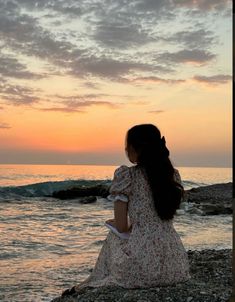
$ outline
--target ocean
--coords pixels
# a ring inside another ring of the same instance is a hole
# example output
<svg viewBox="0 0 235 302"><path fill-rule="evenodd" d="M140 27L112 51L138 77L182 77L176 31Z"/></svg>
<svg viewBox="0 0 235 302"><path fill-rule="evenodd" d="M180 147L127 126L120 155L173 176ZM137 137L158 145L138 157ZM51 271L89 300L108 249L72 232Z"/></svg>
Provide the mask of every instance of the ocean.
<svg viewBox="0 0 235 302"><path fill-rule="evenodd" d="M89 275L96 260L103 241L108 233L108 229L104 225L104 221L113 217L113 204L105 198L99 198L96 203L82 204L75 199L71 200L60 200L49 197L53 192L75 186L88 186L92 184L98 184L101 180L111 182L116 166L61 165L0 165L0 209L1 213L0 222L1 239L0 260L1 273L0 278L0 301L25 302L49 301L66 289L85 279ZM176 216L174 224L187 250L215 249L232 248L232 215L202 216L179 212ZM185 189L219 183L232 182L232 169L226 168L178 167Z"/></svg>

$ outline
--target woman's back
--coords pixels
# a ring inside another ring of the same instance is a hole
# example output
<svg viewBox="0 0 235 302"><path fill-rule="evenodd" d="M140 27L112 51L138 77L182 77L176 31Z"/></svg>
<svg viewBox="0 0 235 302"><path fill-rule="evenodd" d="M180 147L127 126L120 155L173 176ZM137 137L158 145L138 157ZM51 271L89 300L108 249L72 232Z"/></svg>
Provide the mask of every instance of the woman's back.
<svg viewBox="0 0 235 302"><path fill-rule="evenodd" d="M137 165L132 167L122 166L117 169L115 173L117 178L123 179L120 182L118 181L112 185L111 190L115 195L119 191L124 192L124 194L128 195L128 212L131 223L134 228L135 223L140 224L148 225L153 223L166 224L172 224L172 220L167 220L163 221L158 215L154 206L154 202L151 189L144 169ZM179 180L180 179L177 169L175 178Z"/></svg>

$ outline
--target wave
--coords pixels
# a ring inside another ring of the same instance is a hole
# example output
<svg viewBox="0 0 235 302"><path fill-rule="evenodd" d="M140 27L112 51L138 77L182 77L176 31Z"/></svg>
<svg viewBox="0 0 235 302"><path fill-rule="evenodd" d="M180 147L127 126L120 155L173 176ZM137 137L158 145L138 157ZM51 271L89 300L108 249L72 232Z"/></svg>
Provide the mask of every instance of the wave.
<svg viewBox="0 0 235 302"><path fill-rule="evenodd" d="M97 187L101 185L108 186L111 184L111 180L66 180L64 181L51 181L20 186L16 186L0 187L0 197L12 196L15 195L27 197L36 197L53 196L56 192L69 190L72 189L86 189L92 187Z"/></svg>
<svg viewBox="0 0 235 302"><path fill-rule="evenodd" d="M183 179L182 184L185 190L192 189L190 188L195 188L197 187L210 185L210 183L195 182L188 180L184 180Z"/></svg>
<svg viewBox="0 0 235 302"><path fill-rule="evenodd" d="M79 196L87 196L92 195L90 190L92 187L93 191L91 192L100 192L103 188L103 190L107 190L111 184L111 180L88 180L82 179L84 180L72 180L56 181L52 181L30 184L29 185L15 186L0 187L0 198L13 197L19 196L26 197L56 197L64 199L63 196L68 196L68 193L72 197L78 193L79 190ZM209 184L203 183L198 183L191 181L186 180L181 182L186 190L197 187L201 186L205 186Z"/></svg>

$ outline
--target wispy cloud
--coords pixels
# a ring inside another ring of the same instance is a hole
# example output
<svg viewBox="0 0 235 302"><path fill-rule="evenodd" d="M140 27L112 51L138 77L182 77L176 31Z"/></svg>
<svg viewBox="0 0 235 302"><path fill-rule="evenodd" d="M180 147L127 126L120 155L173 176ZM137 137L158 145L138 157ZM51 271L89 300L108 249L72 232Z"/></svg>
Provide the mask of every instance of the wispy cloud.
<svg viewBox="0 0 235 302"><path fill-rule="evenodd" d="M68 113L82 113L86 112L85 109L86 109L93 106L105 106L113 109L120 108L118 107L122 104L118 104L113 102L99 100L95 100L108 95L104 94L85 94L83 95L63 96L59 95L53 96L59 99L63 99L63 101L56 101L57 106L55 105L54 105L50 107L39 108L39 110L44 111L52 111Z"/></svg>
<svg viewBox="0 0 235 302"><path fill-rule="evenodd" d="M231 81L233 76L229 75L217 74L219 75L207 76L202 76L198 75L193 77L194 80L198 82L206 84L213 85L225 84Z"/></svg>
<svg viewBox="0 0 235 302"><path fill-rule="evenodd" d="M9 124L0 122L0 129L10 129L11 127Z"/></svg>
<svg viewBox="0 0 235 302"><path fill-rule="evenodd" d="M216 57L216 55L208 51L196 49L190 50L185 49L180 51L172 53L168 52L158 55L157 60L168 62L179 63L185 63L198 64L200 65L205 64L209 62Z"/></svg>
<svg viewBox="0 0 235 302"><path fill-rule="evenodd" d="M216 55L208 51L208 45L213 45L216 36L209 30L202 27L196 30L182 30L173 34L166 39L165 35L160 36L156 35L158 23L162 20L166 21L170 17L176 19L175 9L192 7L203 10L226 9L231 1L207 0L194 1L190 0L179 1L161 0L155 1L135 0L128 2L124 0L111 3L107 1L97 1L93 2L84 0L79 1L71 0L65 2L52 0L33 1L23 0L19 3L15 2L5 1L0 2L0 36L3 47L16 54L21 53L31 58L35 57L49 64L49 68L42 74L36 74L29 70L26 65L18 61L16 57L3 57L0 71L4 76L29 79L39 79L52 73L53 68L59 70L64 74L68 74L75 77L84 78L100 78L124 82L124 77L140 73L151 72L158 75L173 72L167 62L181 63L190 62L201 64L210 62ZM139 47L146 46L152 43L157 45L163 41L177 45L181 44L186 49L173 53L163 53L157 55L157 63L154 59L154 53L151 49L140 52ZM66 23L66 31L60 28L46 26L48 18L52 18L54 22L81 15L83 22L83 27L81 31L69 30ZM39 10L44 13L41 19L36 17ZM132 53L125 52L127 50Z"/></svg>
<svg viewBox="0 0 235 302"><path fill-rule="evenodd" d="M30 105L39 101L39 96L38 98L35 94L40 90L14 84L11 84L6 81L5 80L2 84L0 81L0 96L9 104L10 104L18 106L23 105Z"/></svg>
<svg viewBox="0 0 235 302"><path fill-rule="evenodd" d="M151 110L153 111L149 111L149 113L158 114L166 112L163 110Z"/></svg>
<svg viewBox="0 0 235 302"><path fill-rule="evenodd" d="M227 10L232 5L230 0L155 0L134 0L130 1L122 0L118 1L98 0L94 1L86 0L77 1L73 0L64 1L50 0L33 1L28 0L19 1L0 1L0 38L1 42L0 69L1 97L12 105L30 105L40 101L37 91L32 88L32 80L37 81L49 76L60 75L72 77L81 82L89 89L100 89L100 82L111 81L123 84L140 83L156 83L169 85L182 83L186 80L177 78L177 73L184 63L188 63L197 67L212 64L218 55L214 46L218 39L217 33L196 18L188 25L168 29L167 22L178 22L179 13L184 17L187 11L196 10L210 14ZM93 106L89 98L85 98L86 106L82 104L83 99L76 97L80 104L76 109L65 105L64 111L81 111L81 107ZM35 59L43 65L42 72L37 72L31 68ZM206 80L195 75L195 80L201 82ZM215 83L224 80L211 78L210 81ZM54 108L56 110L61 110L59 102ZM106 99L96 99L96 101L106 101ZM175 51L165 51L171 48ZM9 82L11 79L17 82Z"/></svg>
<svg viewBox="0 0 235 302"><path fill-rule="evenodd" d="M125 60L111 57L103 55L104 56L97 56L91 55L93 56L82 57L78 60L71 63L71 68L69 73L74 76L80 77L84 75L88 75L93 76L107 78L111 80L125 80L123 77L134 72L144 72L148 71L163 72L163 73L167 72L171 72L170 68L159 65L161 64L144 63L132 60L134 59Z"/></svg>
<svg viewBox="0 0 235 302"><path fill-rule="evenodd" d="M180 44L189 49L195 48L198 49L205 49L209 48L215 44L216 40L215 33L209 30L203 29L205 28L201 28L197 30L195 30L189 29L172 34L174 35L170 35L167 37L163 37L161 38L167 42L172 43L174 43L180 45Z"/></svg>
<svg viewBox="0 0 235 302"><path fill-rule="evenodd" d="M132 79L130 79L130 82L134 82L147 83L160 83L171 84L175 84L184 83L185 81L186 80L178 79L166 79L155 76L150 76L146 77L139 77Z"/></svg>
<svg viewBox="0 0 235 302"><path fill-rule="evenodd" d="M72 108L68 107L50 107L46 108L42 108L38 109L41 111L52 112L70 113L86 113L84 112L86 111L75 108L71 107Z"/></svg>
<svg viewBox="0 0 235 302"><path fill-rule="evenodd" d="M44 77L45 75L40 74L36 74L28 70L26 66L18 61L18 59L4 55L0 54L0 75L4 77L10 78L25 79L31 80L40 79Z"/></svg>
<svg viewBox="0 0 235 302"><path fill-rule="evenodd" d="M131 24L127 22L126 23L120 21L116 22L113 20L105 21L107 20L103 20L98 23L93 37L98 43L107 47L122 48L126 48L133 47L149 43L154 41L154 38L143 28L141 24Z"/></svg>
<svg viewBox="0 0 235 302"><path fill-rule="evenodd" d="M205 10L208 11L213 10L220 11L226 9L228 5L231 5L231 0L184 0L180 1L176 0L173 0L173 3L177 6L193 8L195 8L199 9L203 11Z"/></svg>

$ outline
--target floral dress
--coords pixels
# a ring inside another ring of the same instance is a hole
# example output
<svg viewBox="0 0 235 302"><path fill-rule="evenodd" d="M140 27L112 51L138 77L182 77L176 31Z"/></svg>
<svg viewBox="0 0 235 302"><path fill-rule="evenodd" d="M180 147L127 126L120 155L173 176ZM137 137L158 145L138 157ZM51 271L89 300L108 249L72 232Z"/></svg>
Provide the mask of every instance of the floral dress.
<svg viewBox="0 0 235 302"><path fill-rule="evenodd" d="M117 285L126 288L146 288L172 284L185 281L189 279L189 267L187 255L180 238L174 228L172 220L166 221L161 220L155 210L151 191L148 182L144 173L139 166L121 166L115 172L108 199L128 202L128 214L132 227L131 233L128 240L119 237L111 231L107 235L99 255L95 266L91 274L79 287L87 286L94 287L113 285ZM176 179L180 177L176 169Z"/></svg>

